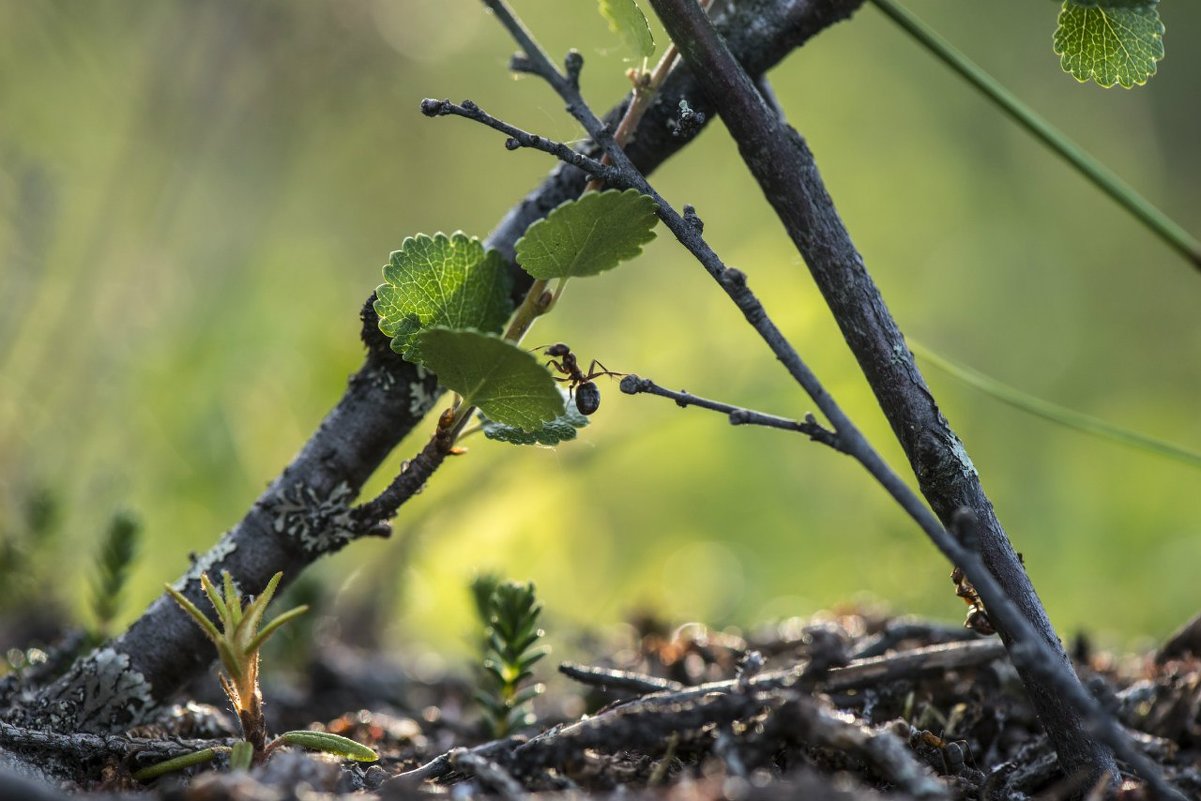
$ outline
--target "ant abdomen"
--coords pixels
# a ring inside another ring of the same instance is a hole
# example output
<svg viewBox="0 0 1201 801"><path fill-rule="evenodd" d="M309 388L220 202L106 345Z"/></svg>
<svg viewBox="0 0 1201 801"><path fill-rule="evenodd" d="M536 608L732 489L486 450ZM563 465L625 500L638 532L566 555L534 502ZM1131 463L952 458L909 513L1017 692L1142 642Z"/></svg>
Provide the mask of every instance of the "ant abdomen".
<svg viewBox="0 0 1201 801"><path fill-rule="evenodd" d="M579 412L583 415L590 415L597 411L600 403L600 393L596 384L591 381L579 384L575 389L575 403Z"/></svg>

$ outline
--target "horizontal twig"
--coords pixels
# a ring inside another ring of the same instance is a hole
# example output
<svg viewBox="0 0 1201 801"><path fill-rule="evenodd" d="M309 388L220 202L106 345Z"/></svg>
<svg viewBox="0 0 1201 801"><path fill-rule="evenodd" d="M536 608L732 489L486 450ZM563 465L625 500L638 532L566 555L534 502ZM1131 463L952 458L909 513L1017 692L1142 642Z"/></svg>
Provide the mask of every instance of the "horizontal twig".
<svg viewBox="0 0 1201 801"><path fill-rule="evenodd" d="M802 422L700 397L684 391L673 391L660 386L651 380L629 373L621 380L620 387L622 392L629 395L650 394L671 399L682 408L695 406L726 414L731 425L753 425L776 428L804 434L814 441L819 442L841 452L845 452L836 433L820 425L812 414L807 414Z"/></svg>
<svg viewBox="0 0 1201 801"><path fill-rule="evenodd" d="M148 762L171 758L207 748L222 746L228 747L235 741L231 738L202 740L137 738L114 734L102 735L81 732L65 733L26 728L0 721L0 747L13 750L52 752L64 756L82 760L110 756L123 757L137 755L141 761Z"/></svg>
<svg viewBox="0 0 1201 801"><path fill-rule="evenodd" d="M429 117L446 116L460 116L477 122L507 135L506 148L512 150L524 147L542 151L601 180L607 181L617 176L618 172L609 166L569 147L564 143L522 130L485 112L474 101L466 100L457 104L445 99L441 100L427 98L421 102L421 112Z"/></svg>
<svg viewBox="0 0 1201 801"><path fill-rule="evenodd" d="M678 682L632 671L583 665L569 662L559 664L559 672L579 683L603 689L623 690L642 695L659 692L680 692L686 689L686 685Z"/></svg>
<svg viewBox="0 0 1201 801"><path fill-rule="evenodd" d="M998 639L978 639L972 641L935 645L907 650L894 654L853 660L845 666L828 668L824 673L804 680L808 663L777 670L761 672L744 681L738 678L707 683L691 687L672 681L636 672L566 663L560 665L560 671L574 680L592 686L625 690L662 699L668 703L711 693L732 692L742 685L758 690L801 684L808 688L818 687L828 691L839 691L904 679L912 679L925 675L978 667L1004 657L1007 651Z"/></svg>

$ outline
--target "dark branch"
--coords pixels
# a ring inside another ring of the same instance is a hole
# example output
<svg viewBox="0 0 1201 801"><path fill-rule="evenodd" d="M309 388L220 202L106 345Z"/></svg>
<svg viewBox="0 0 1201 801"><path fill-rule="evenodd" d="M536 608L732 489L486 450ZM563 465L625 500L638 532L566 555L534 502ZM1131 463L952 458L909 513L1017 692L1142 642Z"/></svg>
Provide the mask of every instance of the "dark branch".
<svg viewBox="0 0 1201 801"><path fill-rule="evenodd" d="M818 687L829 692L882 684L902 679L911 679L982 666L1005 656L1005 647L997 639L982 639L910 649L886 656L876 656L853 660L844 666L831 667L819 674L809 669L809 662L784 669L759 673L747 679L741 678L712 682L689 688L677 682L634 672L567 663L561 664L559 670L574 680L588 685L623 690L645 695L664 693L661 698L676 701L716 692L732 692L741 685L761 690L795 685L810 689Z"/></svg>
<svg viewBox="0 0 1201 801"><path fill-rule="evenodd" d="M559 665L559 672L579 683L604 689L621 690L641 695L665 691L672 692L681 692L687 687L679 682L635 672L608 668L603 668L566 662Z"/></svg>

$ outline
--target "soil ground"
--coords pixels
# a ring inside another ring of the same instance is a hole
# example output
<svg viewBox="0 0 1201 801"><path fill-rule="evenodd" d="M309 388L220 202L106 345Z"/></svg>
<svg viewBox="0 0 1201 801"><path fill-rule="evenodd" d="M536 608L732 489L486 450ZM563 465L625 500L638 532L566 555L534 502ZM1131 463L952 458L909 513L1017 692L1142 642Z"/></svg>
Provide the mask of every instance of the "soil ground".
<svg viewBox="0 0 1201 801"><path fill-rule="evenodd" d="M188 801L320 799L522 798L526 797L708 799L972 799L1149 798L1140 778L1127 773L1119 787L1094 786L1064 775L998 639L955 627L851 611L782 623L743 638L693 625L671 630L646 619L593 646L590 663L558 666L570 679L538 699L536 724L506 739L492 740L472 698L474 682L452 672L432 674L332 640L315 645L294 681L271 680L264 688L271 725L277 729L320 728L364 742L382 755L375 765L345 763L328 756L282 750L252 772L228 773L220 761L139 785L130 774L155 758L139 743L230 737L229 716L218 708L192 702L159 724L130 733L139 740L114 739L93 757L71 759L76 782L49 789L0 773L0 798L125 797ZM1196 633L1186 629L1155 653L1117 659L1078 641L1071 647L1080 674L1186 797L1201 798L1201 666L1196 653ZM52 748L26 748L22 755L51 763L64 758ZM553 657L539 665L542 675L554 670ZM212 693L198 682L192 698Z"/></svg>

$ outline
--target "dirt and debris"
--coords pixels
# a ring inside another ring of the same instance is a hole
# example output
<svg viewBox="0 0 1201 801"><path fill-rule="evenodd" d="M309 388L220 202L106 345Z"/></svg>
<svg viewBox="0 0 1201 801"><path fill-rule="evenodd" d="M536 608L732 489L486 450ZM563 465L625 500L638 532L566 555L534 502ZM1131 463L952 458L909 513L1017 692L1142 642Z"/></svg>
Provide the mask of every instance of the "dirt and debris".
<svg viewBox="0 0 1201 801"><path fill-rule="evenodd" d="M743 636L691 624L671 630L652 618L640 619L580 661L560 664L561 677L538 703L538 724L509 738L491 742L474 703L469 669L433 675L335 641L319 643L291 681L272 680L264 690L273 727L318 728L363 742L382 756L374 765L345 763L327 755L283 751L250 772L228 772L223 759L140 786L131 776L136 769L201 742L227 743L233 735L228 714L190 699L157 724L120 737L97 738L95 758L82 760L78 744L0 723L0 798L156 798L174 801L281 801L322 798L390 799L539 797L754 801L761 799L931 799L997 801L1032 799L1139 799L1151 796L1138 777L1126 774L1118 787L1090 786L1062 773L999 640L968 629L854 610L783 622ZM1117 716L1143 750L1187 797L1201 798L1201 662L1193 637L1181 635L1153 654L1118 659L1081 644L1072 649L1085 685ZM4 750L52 763L76 762L77 782L48 788L4 770Z"/></svg>

